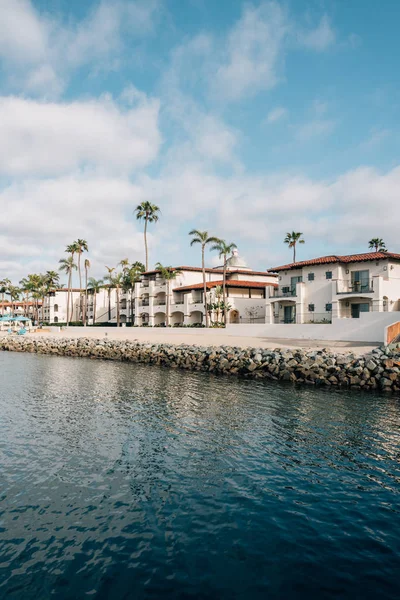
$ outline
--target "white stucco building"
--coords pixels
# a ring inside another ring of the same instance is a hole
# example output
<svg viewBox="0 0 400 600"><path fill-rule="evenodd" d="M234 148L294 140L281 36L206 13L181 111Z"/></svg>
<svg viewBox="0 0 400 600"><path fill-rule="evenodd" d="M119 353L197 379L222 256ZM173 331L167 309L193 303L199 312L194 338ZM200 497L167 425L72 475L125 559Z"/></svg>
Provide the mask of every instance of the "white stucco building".
<svg viewBox="0 0 400 600"><path fill-rule="evenodd" d="M174 281L168 283L162 279L160 272L152 271L143 274L141 282L135 285L134 308L129 298L125 298L126 307L120 311L129 320L130 311L135 313L135 325L144 325L155 326L164 324L166 319L167 294L169 294L170 318L170 325L192 325L205 323L203 291L202 268L182 266L175 268L181 272ZM266 287L277 285L278 276L267 272L252 271L244 262L236 251L228 261L227 268L227 301L231 307L228 316L229 322L252 322L258 320L265 322L265 311ZM223 284L223 271L221 267L206 269L207 290L210 291ZM124 306L122 298L120 306Z"/></svg>
<svg viewBox="0 0 400 600"><path fill-rule="evenodd" d="M41 318L44 322L52 324L67 323L67 311L68 291L67 287L49 292L45 298L43 309L43 314ZM93 324L95 303L96 305L96 322L101 323L115 320L116 307L115 306L115 295L112 289L110 296L110 306L109 306L107 290L103 289L96 295L96 303L94 298L94 294L88 289L88 305L87 310L88 324ZM83 305L84 291L80 292L79 288L72 288L72 298L73 312L70 319L71 322L81 320Z"/></svg>
<svg viewBox="0 0 400 600"><path fill-rule="evenodd" d="M332 319L359 318L361 313L400 311L400 254L385 252L374 252L370 253L342 256L327 256L285 265L270 270L279 276L279 288L269 288L266 300L266 323L330 323Z"/></svg>

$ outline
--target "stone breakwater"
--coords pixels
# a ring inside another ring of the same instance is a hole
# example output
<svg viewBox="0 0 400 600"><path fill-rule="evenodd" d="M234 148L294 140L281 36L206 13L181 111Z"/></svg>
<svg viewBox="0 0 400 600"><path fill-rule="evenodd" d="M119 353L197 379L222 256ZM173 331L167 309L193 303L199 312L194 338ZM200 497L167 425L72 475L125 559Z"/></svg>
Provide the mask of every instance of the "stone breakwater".
<svg viewBox="0 0 400 600"><path fill-rule="evenodd" d="M393 347L374 349L370 354L357 357L352 354L336 354L324 349L308 351L301 349L267 349L228 347L204 347L184 345L155 344L103 339L81 338L76 339L58 338L13 337L9 336L0 338L0 350L75 357L84 357L138 363L145 363L170 367L224 374L320 386L350 387L356 389L374 390L379 389L390 392L400 392L400 344Z"/></svg>

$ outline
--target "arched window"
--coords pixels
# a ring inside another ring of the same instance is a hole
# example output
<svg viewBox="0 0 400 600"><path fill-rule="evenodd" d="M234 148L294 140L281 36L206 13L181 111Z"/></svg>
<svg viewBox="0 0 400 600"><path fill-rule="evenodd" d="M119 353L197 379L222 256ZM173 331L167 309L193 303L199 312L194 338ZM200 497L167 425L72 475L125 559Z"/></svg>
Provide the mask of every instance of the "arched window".
<svg viewBox="0 0 400 600"><path fill-rule="evenodd" d="M57 323L58 323L58 317L56 317L58 316L54 317L54 322Z"/></svg>
<svg viewBox="0 0 400 600"><path fill-rule="evenodd" d="M54 312L58 312L58 304L55 304L54 307Z"/></svg>

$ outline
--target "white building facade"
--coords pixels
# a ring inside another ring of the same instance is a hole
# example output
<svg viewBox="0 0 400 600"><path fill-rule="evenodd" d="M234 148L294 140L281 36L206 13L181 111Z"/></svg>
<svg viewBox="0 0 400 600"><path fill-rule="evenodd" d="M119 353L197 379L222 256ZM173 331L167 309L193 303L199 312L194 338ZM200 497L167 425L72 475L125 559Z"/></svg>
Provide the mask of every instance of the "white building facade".
<svg viewBox="0 0 400 600"><path fill-rule="evenodd" d="M279 287L269 288L266 300L266 323L274 324L283 323L331 323L332 319L359 318L362 313L400 311L400 254L377 252L363 254L342 256L328 256L281 266L270 270L279 275Z"/></svg>
<svg viewBox="0 0 400 600"><path fill-rule="evenodd" d="M135 285L134 299L125 296L126 308L121 309L121 314L126 313L126 320L130 319L130 313L135 315L135 326L163 326L167 320L167 304L169 304L169 325L174 326L193 326L205 324L204 292L201 268L181 266L175 268L179 273L174 281L166 282L158 271L152 271L143 274L141 282ZM236 323L259 320L265 323L265 311L266 287L277 285L278 276L267 272L258 272L251 270L236 253L227 261L227 302L231 306L227 320ZM223 284L223 268L206 268L206 283L208 292L212 294L212 290Z"/></svg>
<svg viewBox="0 0 400 600"><path fill-rule="evenodd" d="M115 300L115 295L112 289L109 298L107 289L103 289L95 295L88 289L87 320L88 324L108 322L114 322L116 313ZM49 292L45 298L41 319L43 322L51 324L63 324L67 323L67 314L68 291L65 287ZM70 298L70 307L73 306L73 311L69 321L74 322L82 320L82 313L84 305L85 290L81 290L74 288L72 291L72 303Z"/></svg>

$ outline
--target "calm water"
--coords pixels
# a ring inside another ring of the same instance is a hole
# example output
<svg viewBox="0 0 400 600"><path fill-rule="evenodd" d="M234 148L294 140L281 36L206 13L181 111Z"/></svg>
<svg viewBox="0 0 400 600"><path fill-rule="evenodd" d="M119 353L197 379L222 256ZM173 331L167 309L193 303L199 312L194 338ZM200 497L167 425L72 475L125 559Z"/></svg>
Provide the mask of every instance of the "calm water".
<svg viewBox="0 0 400 600"><path fill-rule="evenodd" d="M36 599L59 598L281 598L287 600L298 598L400 598L400 400L390 397L310 390L295 391L289 387L139 366L55 357L0 353L0 598Z"/></svg>

